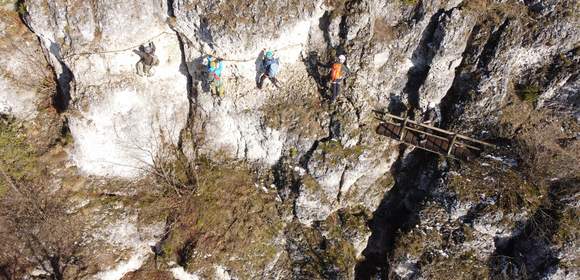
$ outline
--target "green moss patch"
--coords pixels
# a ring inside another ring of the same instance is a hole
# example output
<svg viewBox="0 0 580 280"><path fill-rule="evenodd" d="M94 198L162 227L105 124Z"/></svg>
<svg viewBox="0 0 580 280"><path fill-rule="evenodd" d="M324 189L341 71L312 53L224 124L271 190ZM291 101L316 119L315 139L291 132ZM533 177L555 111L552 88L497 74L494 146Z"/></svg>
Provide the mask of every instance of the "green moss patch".
<svg viewBox="0 0 580 280"><path fill-rule="evenodd" d="M0 168L15 181L30 181L38 177L40 173L40 166L38 160L38 156L32 146L27 141L27 137L23 129L17 124L6 120L0 119ZM3 177L0 181L0 194L6 191L8 186Z"/></svg>
<svg viewBox="0 0 580 280"><path fill-rule="evenodd" d="M368 147L364 145L357 145L350 147L344 147L340 142L334 141L320 143L317 152L313 155L321 160L330 162L332 164L337 164L343 161L356 161L364 152Z"/></svg>
<svg viewBox="0 0 580 280"><path fill-rule="evenodd" d="M519 85L516 90L517 92L518 97L523 101L527 102L534 103L538 100L539 96L540 96L541 90L538 86L534 85Z"/></svg>

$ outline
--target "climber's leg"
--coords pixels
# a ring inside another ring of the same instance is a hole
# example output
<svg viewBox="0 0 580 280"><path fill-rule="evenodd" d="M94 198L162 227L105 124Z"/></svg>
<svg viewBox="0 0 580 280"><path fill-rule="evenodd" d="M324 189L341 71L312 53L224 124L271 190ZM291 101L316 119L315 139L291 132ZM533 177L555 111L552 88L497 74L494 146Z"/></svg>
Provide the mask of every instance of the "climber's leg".
<svg viewBox="0 0 580 280"><path fill-rule="evenodd" d="M340 84L337 82L333 82L332 85L332 91L331 102L334 102L338 96L340 91Z"/></svg>
<svg viewBox="0 0 580 280"><path fill-rule="evenodd" d="M213 96L216 96L217 94L216 85L215 81L211 80L212 81L209 81L210 94Z"/></svg>
<svg viewBox="0 0 580 280"><path fill-rule="evenodd" d="M217 89L218 97L223 98L225 91L223 84L221 81L218 81L217 84Z"/></svg>
<svg viewBox="0 0 580 280"><path fill-rule="evenodd" d="M151 65L143 64L143 71L147 77L151 77L152 75L152 67Z"/></svg>
<svg viewBox="0 0 580 280"><path fill-rule="evenodd" d="M141 60L137 62L136 67L137 74L140 76L143 76L144 74L143 67L144 69L144 64L142 60Z"/></svg>
<svg viewBox="0 0 580 280"><path fill-rule="evenodd" d="M258 89L262 89L264 81L268 76L266 74L262 74L259 80L258 85Z"/></svg>
<svg viewBox="0 0 580 280"><path fill-rule="evenodd" d="M272 83L279 89L280 89L279 81L274 77L269 77Z"/></svg>

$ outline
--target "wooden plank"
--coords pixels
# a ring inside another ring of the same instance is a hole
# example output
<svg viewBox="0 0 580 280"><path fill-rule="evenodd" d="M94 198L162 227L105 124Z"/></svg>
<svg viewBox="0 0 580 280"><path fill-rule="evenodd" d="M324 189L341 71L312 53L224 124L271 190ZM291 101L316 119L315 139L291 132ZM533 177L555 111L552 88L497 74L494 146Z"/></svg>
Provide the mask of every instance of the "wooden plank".
<svg viewBox="0 0 580 280"><path fill-rule="evenodd" d="M495 145L488 143L469 137L461 135L458 135L458 137L463 139L466 140L477 143L483 145L491 147L496 148L496 145Z"/></svg>
<svg viewBox="0 0 580 280"><path fill-rule="evenodd" d="M405 129L421 133L422 134L423 134L436 138L444 140L447 140L448 142L448 139L444 137L436 135L420 130L409 127L408 127Z"/></svg>
<svg viewBox="0 0 580 280"><path fill-rule="evenodd" d="M408 124L409 123L424 127L440 132L451 135L452 133L448 131L428 125L422 124L422 123L411 120L408 120ZM383 112L383 115L385 115L391 118L402 121L405 119L403 118Z"/></svg>
<svg viewBox="0 0 580 280"><path fill-rule="evenodd" d="M405 119L401 125L401 129L399 141L400 140L402 141L404 138L406 125L408 120L408 118L405 118Z"/></svg>
<svg viewBox="0 0 580 280"><path fill-rule="evenodd" d="M447 153L448 156L451 155L455 142L457 138L457 134L455 134L452 139L449 145Z"/></svg>

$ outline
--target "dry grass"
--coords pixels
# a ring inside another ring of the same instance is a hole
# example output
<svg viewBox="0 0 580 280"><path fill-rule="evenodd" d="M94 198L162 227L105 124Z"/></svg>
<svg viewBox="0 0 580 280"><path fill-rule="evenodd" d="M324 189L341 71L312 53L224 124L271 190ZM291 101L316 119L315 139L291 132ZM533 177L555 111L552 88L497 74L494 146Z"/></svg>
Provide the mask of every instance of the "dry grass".
<svg viewBox="0 0 580 280"><path fill-rule="evenodd" d="M296 221L288 225L286 229L287 238L291 244L290 249L295 254L299 254L304 257L294 261L292 267L295 272L294 277L298 279L353 279L352 269L356 264L356 257L353 245L349 241L351 231L359 229L359 222L364 224L364 216L360 222L359 217L354 217L348 212L355 209L345 209L343 213L336 213L332 215L325 221L314 227L306 227Z"/></svg>
<svg viewBox="0 0 580 280"><path fill-rule="evenodd" d="M247 167L222 164L216 165L208 161L199 164L197 177L198 187L195 194L184 197L182 205L173 211L172 231L163 246L165 257L169 260L173 260L192 270L203 269L216 263L220 263L237 272L236 275L242 277L244 272L264 270L267 262L271 260L276 251L275 245L271 243L280 232L282 224L278 217L273 194L265 194L255 187L252 175ZM200 255L208 255L208 258L201 258Z"/></svg>
<svg viewBox="0 0 580 280"><path fill-rule="evenodd" d="M397 34L397 30L395 27L391 26L386 23L385 19L381 18L376 18L374 22L373 36L373 40L379 42L389 42L393 40L393 38L395 38Z"/></svg>
<svg viewBox="0 0 580 280"><path fill-rule="evenodd" d="M272 99L266 104L261 109L264 116L264 120L267 126L276 129L287 129L304 137L316 137L320 135L324 135L326 128L321 126L319 118L326 111L317 95L310 93L301 98L296 98L293 94L291 98L278 99L280 98Z"/></svg>
<svg viewBox="0 0 580 280"><path fill-rule="evenodd" d="M524 209L532 210L538 207L541 203L541 197L547 193L547 189L534 184L528 180L519 172L511 168L507 168L501 163L493 161L486 161L484 166L479 162L468 163L460 170L461 176L452 176L449 181L449 187L457 194L460 201L479 201L482 196L489 197L494 197L498 200L493 208L497 207L505 213L519 213ZM486 211L495 211L495 209L487 208Z"/></svg>
<svg viewBox="0 0 580 280"><path fill-rule="evenodd" d="M25 273L28 269L37 268L47 273L54 279L76 278L82 275L84 266L81 254L81 232L83 228L83 220L78 215L68 212L70 193L64 189L54 190L50 184L52 178L47 166L43 163L35 148L30 144L23 127L0 118L0 225L0 238L4 239L9 236L9 241L1 240L0 244L4 245L0 253L0 264L4 263L11 267L10 271L0 271L9 274L8 278L21 279L19 273Z"/></svg>
<svg viewBox="0 0 580 280"><path fill-rule="evenodd" d="M518 135L516 139L519 147L518 152L526 166L529 168L528 175L539 180L545 180L551 178L567 178L580 175L580 143L576 140L574 141L577 132L580 131L580 125L570 116L566 117L560 116L547 112L539 112L531 115L529 120L520 127Z"/></svg>
<svg viewBox="0 0 580 280"><path fill-rule="evenodd" d="M420 1L416 0L400 0L400 2L404 5L410 6L414 6Z"/></svg>
<svg viewBox="0 0 580 280"><path fill-rule="evenodd" d="M422 275L427 279L455 279L460 280L483 279L489 279L489 271L486 263L478 260L475 256L474 252L469 251L453 258L448 258L434 253L434 257L426 268L422 270Z"/></svg>
<svg viewBox="0 0 580 280"><path fill-rule="evenodd" d="M496 1L488 0L470 0L461 2L460 8L464 11L471 14L478 15L497 26L499 26L506 18L519 20L523 22L529 22L530 15L528 8L524 4L512 2L498 3Z"/></svg>

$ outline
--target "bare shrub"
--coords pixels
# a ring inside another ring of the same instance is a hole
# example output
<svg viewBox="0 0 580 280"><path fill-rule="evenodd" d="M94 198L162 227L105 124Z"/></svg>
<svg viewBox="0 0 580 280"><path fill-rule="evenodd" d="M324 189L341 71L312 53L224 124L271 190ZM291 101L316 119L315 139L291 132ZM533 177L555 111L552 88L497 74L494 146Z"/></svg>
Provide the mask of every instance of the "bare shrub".
<svg viewBox="0 0 580 280"><path fill-rule="evenodd" d="M50 176L46 168L39 162L37 153L29 143L22 129L16 124L4 119L0 119L0 272L1 278L12 279L21 279L33 270L39 271L44 278L53 279L75 278L82 275L85 266L79 253L81 246L83 223L76 215L69 213L67 203L69 195L65 192L56 190L50 188Z"/></svg>
<svg viewBox="0 0 580 280"><path fill-rule="evenodd" d="M176 145L169 145L160 149L153 158L153 163L149 165L148 169L158 183L174 190L179 196L185 191L193 191L195 187L196 183L195 169L192 166L188 159Z"/></svg>
<svg viewBox="0 0 580 280"><path fill-rule="evenodd" d="M83 262L80 254L83 224L79 218L68 212L67 201L68 195L58 192L52 193L46 189L29 183L14 183L4 171L0 170L2 180L13 187L0 199L0 235L3 239L0 243L2 247L0 258L0 272L8 279L20 279L22 272L34 269L50 279L75 279L83 275L83 271L86 267Z"/></svg>

